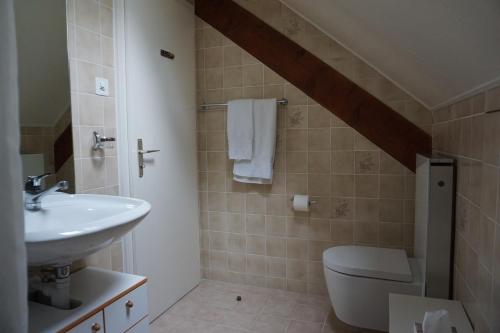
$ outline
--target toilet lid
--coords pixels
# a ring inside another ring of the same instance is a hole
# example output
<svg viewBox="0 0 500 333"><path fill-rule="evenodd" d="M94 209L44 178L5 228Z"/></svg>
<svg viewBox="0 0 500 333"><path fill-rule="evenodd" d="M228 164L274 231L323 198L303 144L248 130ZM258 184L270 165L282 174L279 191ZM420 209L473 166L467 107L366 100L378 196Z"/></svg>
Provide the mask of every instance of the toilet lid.
<svg viewBox="0 0 500 333"><path fill-rule="evenodd" d="M412 282L412 275L406 254L404 250L369 247L365 246L338 246L326 250L323 254L323 263L330 269L337 272L350 275L397 281L408 282Z"/></svg>

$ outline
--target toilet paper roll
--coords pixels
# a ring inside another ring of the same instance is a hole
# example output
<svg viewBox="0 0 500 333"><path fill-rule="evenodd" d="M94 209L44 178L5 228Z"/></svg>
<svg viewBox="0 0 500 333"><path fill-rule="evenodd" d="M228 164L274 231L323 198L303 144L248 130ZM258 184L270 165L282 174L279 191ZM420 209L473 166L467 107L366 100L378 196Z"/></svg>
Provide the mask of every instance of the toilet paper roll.
<svg viewBox="0 0 500 333"><path fill-rule="evenodd" d="M423 333L432 333L451 332L452 330L451 322L450 321L448 311L443 309L443 310L432 311L430 312L425 312L423 321L422 325L423 329Z"/></svg>
<svg viewBox="0 0 500 333"><path fill-rule="evenodd" d="M293 200L293 209L296 211L302 211L306 212L309 211L309 196L307 195L294 195Z"/></svg>

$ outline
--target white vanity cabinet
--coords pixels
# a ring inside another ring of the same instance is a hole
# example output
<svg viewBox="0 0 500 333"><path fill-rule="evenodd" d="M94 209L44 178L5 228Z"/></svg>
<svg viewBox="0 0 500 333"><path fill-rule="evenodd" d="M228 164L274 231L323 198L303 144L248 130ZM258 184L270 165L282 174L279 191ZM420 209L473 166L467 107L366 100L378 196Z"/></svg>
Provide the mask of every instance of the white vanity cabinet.
<svg viewBox="0 0 500 333"><path fill-rule="evenodd" d="M70 298L83 302L80 306L71 310L63 310L41 304L30 302L29 307L29 332L44 333L125 333L149 333L147 286L147 281L145 277L88 267L72 275L70 285Z"/></svg>
<svg viewBox="0 0 500 333"><path fill-rule="evenodd" d="M101 311L92 316L68 331L70 333L99 333L104 332L104 319L102 311Z"/></svg>
<svg viewBox="0 0 500 333"><path fill-rule="evenodd" d="M143 285L132 291L128 294L119 299L104 309L104 315L106 326L106 333L117 333L125 332L138 323L147 316L147 292L146 285ZM144 331L136 331L140 333Z"/></svg>

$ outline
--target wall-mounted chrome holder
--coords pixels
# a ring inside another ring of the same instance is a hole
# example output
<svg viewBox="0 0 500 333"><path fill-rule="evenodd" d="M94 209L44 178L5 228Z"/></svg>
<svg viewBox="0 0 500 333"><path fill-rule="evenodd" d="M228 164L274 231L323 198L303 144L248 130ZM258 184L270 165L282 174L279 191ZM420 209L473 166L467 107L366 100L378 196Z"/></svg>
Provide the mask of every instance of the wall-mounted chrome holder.
<svg viewBox="0 0 500 333"><path fill-rule="evenodd" d="M115 142L116 140L115 138L111 137L106 137L102 135L95 131L93 132L94 138L94 150L104 149L105 147L105 143L108 142Z"/></svg>
<svg viewBox="0 0 500 333"><path fill-rule="evenodd" d="M139 177L142 178L144 174L145 163L144 162L144 154L159 152L161 150L155 149L157 150L143 150L143 143L142 139L138 139L137 142L138 163L139 171Z"/></svg>
<svg viewBox="0 0 500 333"><path fill-rule="evenodd" d="M317 203L317 201L313 200L309 200L308 202L309 206L310 206ZM291 203L292 202L294 201L294 197L292 196L290 199Z"/></svg>

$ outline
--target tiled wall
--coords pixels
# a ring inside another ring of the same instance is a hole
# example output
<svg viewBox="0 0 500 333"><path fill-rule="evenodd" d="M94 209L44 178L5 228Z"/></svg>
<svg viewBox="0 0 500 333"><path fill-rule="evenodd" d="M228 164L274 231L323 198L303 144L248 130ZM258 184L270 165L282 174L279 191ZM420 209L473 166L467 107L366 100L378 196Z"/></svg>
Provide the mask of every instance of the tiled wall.
<svg viewBox="0 0 500 333"><path fill-rule="evenodd" d="M73 134L75 162L76 188L77 193L118 194L118 178L116 148L110 144L104 151L96 151L92 149L93 131L97 131L107 136L116 137L116 120L114 47L113 0L66 0L67 6L68 38L68 46L69 52ZM119 242L75 265L78 266L87 264L117 270L122 270L122 262L121 243ZM97 96L95 92L95 76L109 79L110 97Z"/></svg>
<svg viewBox="0 0 500 333"><path fill-rule="evenodd" d="M500 332L500 214L499 210L500 152L500 113L484 113L488 110L500 109L500 87L499 87L434 112L433 143L435 150L455 157L458 161L455 254L455 297L463 302L478 332Z"/></svg>
<svg viewBox="0 0 500 333"><path fill-rule="evenodd" d="M279 108L278 142L273 185L247 185L231 181L232 162L227 159L225 124L227 111L217 109L199 113L198 133L201 218L202 274L207 278L265 286L315 294L326 294L321 257L323 249L340 244L359 244L407 249L410 254L413 246L414 200L414 174L265 66L205 23L197 20L197 86L199 103L218 103L237 98L287 97L289 106ZM413 122L430 132L432 117L428 111L356 57L276 1L237 1L354 81L391 106ZM317 202L307 214L294 212L290 206L293 193L308 194Z"/></svg>

